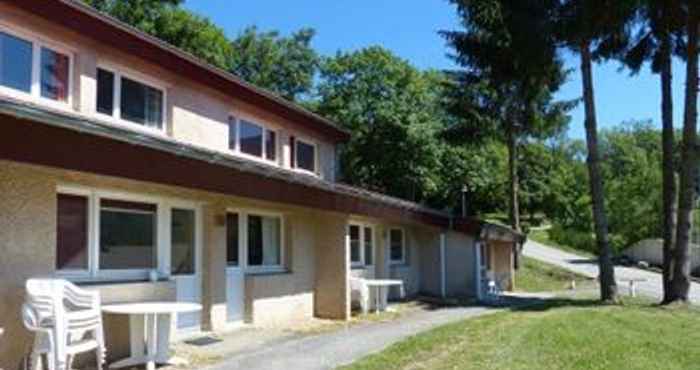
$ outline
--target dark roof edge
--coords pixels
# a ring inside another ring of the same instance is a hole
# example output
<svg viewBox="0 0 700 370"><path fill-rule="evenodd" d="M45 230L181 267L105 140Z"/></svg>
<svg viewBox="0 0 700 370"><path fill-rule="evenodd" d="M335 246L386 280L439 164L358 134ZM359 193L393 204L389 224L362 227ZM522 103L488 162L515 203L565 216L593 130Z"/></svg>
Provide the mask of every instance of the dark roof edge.
<svg viewBox="0 0 700 370"><path fill-rule="evenodd" d="M415 203L344 184L330 182L308 175L262 163L250 161L227 154L181 142L168 137L161 137L137 132L94 119L90 119L76 113L46 108L29 102L21 101L0 96L0 113L19 118L38 122L47 125L99 136L174 154L180 156L215 164L264 177L271 178L348 196L375 203L419 213L440 217L446 220L450 217L448 213L429 208Z"/></svg>
<svg viewBox="0 0 700 370"><path fill-rule="evenodd" d="M348 140L350 136L349 131L340 127L337 123L283 98L266 89L251 84L236 76L231 73L210 64L164 41L137 29L106 14L102 13L88 5L78 0L57 0L73 9L127 33L190 63L207 72L216 74L216 75L244 88L258 95L263 98L303 115L317 123L321 124L336 132L339 140Z"/></svg>

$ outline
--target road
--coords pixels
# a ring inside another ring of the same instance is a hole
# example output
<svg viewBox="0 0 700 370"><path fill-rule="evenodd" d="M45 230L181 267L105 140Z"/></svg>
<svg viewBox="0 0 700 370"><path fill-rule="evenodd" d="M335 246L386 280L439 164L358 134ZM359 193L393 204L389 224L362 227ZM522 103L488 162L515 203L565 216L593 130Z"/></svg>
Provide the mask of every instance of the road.
<svg viewBox="0 0 700 370"><path fill-rule="evenodd" d="M525 245L523 252L524 255L544 262L549 263L595 279L598 275L598 270L597 261L591 259L550 247L534 241L529 240ZM635 268L615 266L615 275L618 282L619 288L622 293L628 293L628 283L624 280L635 279L643 279L647 281L637 283L637 293L645 295L660 300L662 296L662 276L658 273L652 272ZM695 304L700 303L700 284L696 283L692 283L690 293L690 300Z"/></svg>

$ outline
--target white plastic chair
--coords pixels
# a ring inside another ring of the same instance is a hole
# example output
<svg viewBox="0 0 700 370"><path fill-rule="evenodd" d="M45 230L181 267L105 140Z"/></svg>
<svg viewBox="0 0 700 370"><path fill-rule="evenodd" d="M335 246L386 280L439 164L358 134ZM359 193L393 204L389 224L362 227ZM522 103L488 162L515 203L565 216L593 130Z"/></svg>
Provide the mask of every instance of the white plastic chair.
<svg viewBox="0 0 700 370"><path fill-rule="evenodd" d="M97 370L101 370L106 356L99 293L83 290L64 280L54 279L29 279L26 284L27 296L22 308L23 323L28 330L35 332L34 346L31 355L31 369L38 369L41 364L41 356L45 354L47 358L48 370L71 370L72 361L77 354L90 351L96 351Z"/></svg>
<svg viewBox="0 0 700 370"><path fill-rule="evenodd" d="M487 285L487 299L492 302L498 302L500 299L502 294L502 290L500 285L496 278L495 273L491 271L487 271L487 277L486 281Z"/></svg>
<svg viewBox="0 0 700 370"><path fill-rule="evenodd" d="M353 278L355 277L349 279L351 292L358 292L360 304L361 309L363 314L367 314L369 310L370 300L369 288L366 284L364 279L360 278Z"/></svg>

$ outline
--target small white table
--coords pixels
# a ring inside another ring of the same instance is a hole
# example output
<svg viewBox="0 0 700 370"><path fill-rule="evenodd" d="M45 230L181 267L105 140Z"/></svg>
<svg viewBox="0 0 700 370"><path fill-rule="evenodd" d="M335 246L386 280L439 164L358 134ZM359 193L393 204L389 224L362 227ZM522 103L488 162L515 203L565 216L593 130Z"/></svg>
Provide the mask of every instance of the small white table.
<svg viewBox="0 0 700 370"><path fill-rule="evenodd" d="M387 310L388 302L388 292L390 287L394 286L398 286L400 290L400 297L403 299L405 295L403 280L383 279L364 279L366 286L370 289L375 288L375 312L378 312Z"/></svg>
<svg viewBox="0 0 700 370"><path fill-rule="evenodd" d="M110 368L120 368L145 364L148 370L154 370L156 364L185 365L186 361L176 358L170 358L169 352L171 318L173 314L199 311L203 308L200 304L177 302L145 302L139 303L112 304L101 306L104 313L130 315L130 347L131 353L130 357L116 362L109 365Z"/></svg>
<svg viewBox="0 0 700 370"><path fill-rule="evenodd" d="M642 283L647 281L647 279L643 278L624 278L619 280L621 281L619 282L627 282L629 285L629 296L632 297L636 297L636 283Z"/></svg>

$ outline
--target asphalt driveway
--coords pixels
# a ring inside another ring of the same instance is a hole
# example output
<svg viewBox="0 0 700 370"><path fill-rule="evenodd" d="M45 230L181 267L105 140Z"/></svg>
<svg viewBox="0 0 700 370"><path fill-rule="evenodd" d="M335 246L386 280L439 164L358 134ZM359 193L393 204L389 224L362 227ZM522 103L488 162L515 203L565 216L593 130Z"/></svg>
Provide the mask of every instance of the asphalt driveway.
<svg viewBox="0 0 700 370"><path fill-rule="evenodd" d="M591 259L550 247L534 241L529 240L525 245L523 252L524 255L544 262L549 263L595 279L598 275L598 270L597 261ZM663 294L662 289L662 279L661 274L635 268L616 266L615 271L616 278L621 292L626 293L628 292L627 284L623 280L630 279L644 279L647 281L637 283L637 293L661 300ZM692 282L690 294L690 298L693 303L700 303L700 284Z"/></svg>

